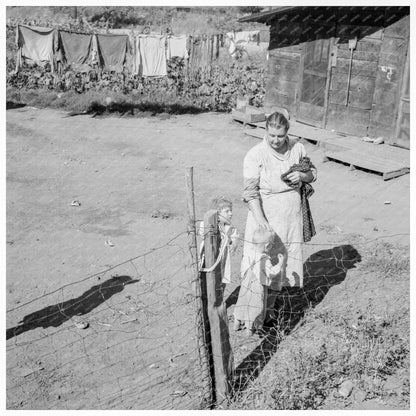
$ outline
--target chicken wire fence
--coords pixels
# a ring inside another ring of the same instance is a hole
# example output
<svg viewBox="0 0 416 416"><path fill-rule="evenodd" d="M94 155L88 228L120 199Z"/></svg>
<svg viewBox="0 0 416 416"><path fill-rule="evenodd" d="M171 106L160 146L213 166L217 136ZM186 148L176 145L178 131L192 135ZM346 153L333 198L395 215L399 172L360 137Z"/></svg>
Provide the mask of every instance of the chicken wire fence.
<svg viewBox="0 0 416 416"><path fill-rule="evenodd" d="M277 294L274 320L250 344L251 352L244 347L249 342L245 336L228 328L233 323L232 306L236 303L241 277L238 270L234 270L232 280L237 286L215 306L227 309L223 341L232 347L228 363L208 347L212 340L209 325L202 330L207 314L206 290L196 296L191 287L197 262L188 255L186 231L174 237L162 246L98 273L68 284L53 291L23 302L8 310L6 314L7 409L210 409L215 401L215 362L232 366L230 373L230 398L247 388L275 353L283 337L290 335L302 322L305 312L321 302L331 288L343 282L349 270L357 265L366 249L373 250L374 241L388 240L388 236L373 240L323 244L305 243L306 250L311 253L304 261L304 288L284 288Z"/></svg>
<svg viewBox="0 0 416 416"><path fill-rule="evenodd" d="M303 265L304 280L302 288L292 287L284 287L276 293L273 311L273 318L257 331L255 336L247 336L246 331L232 329L233 315L228 315L234 363L231 384L231 397L235 400L239 400L240 394L247 391L273 356L279 353L279 344L305 323L306 314L318 306L336 285L346 300L357 295L357 291L370 293L367 306L371 306L371 296L380 291L389 291L392 296L395 289L399 292L408 285L409 269L409 261L408 250L394 243L395 238L409 237L409 234L391 234L371 239L357 235L335 242L313 243L314 242L303 243L304 260ZM233 272L231 280L238 286L226 296L225 305L228 310L236 304L241 287L242 276L239 269ZM351 278L349 271L359 266L364 261L364 274ZM366 268L376 274L373 279L366 280ZM242 237L238 237L241 246L248 241ZM297 242L284 242L286 247ZM405 301L403 305L405 313L408 309ZM253 305L243 305L239 306L251 308Z"/></svg>
<svg viewBox="0 0 416 416"><path fill-rule="evenodd" d="M177 409L197 409L203 406L207 378L201 371L196 342L194 297L190 291L189 259L186 244L186 233L181 233L162 246L122 263L15 306L7 311L7 345L7 408L12 409Z"/></svg>

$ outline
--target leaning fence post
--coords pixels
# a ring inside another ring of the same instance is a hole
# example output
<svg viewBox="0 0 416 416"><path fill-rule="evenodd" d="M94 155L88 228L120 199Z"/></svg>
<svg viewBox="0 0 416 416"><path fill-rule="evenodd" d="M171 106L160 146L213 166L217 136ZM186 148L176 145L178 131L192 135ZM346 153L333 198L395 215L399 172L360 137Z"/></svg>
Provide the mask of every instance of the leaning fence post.
<svg viewBox="0 0 416 416"><path fill-rule="evenodd" d="M207 283L207 298L208 314L210 325L211 344L213 358L214 370L214 381L216 396L216 403L219 404L230 398L231 392L233 368L233 358L229 336L227 312L223 297L221 265L219 264L211 271L207 271L206 281ZM218 214L216 210L211 210L206 213L204 217L205 237L204 241L205 259L205 268L208 269L215 264L219 254L220 242L220 238L218 226Z"/></svg>
<svg viewBox="0 0 416 416"><path fill-rule="evenodd" d="M188 233L189 239L188 244L191 257L191 262L192 278L191 282L193 294L195 298L194 306L196 314L197 344L200 366L201 366L203 391L203 399L210 407L213 402L213 381L211 376L209 350L209 325L207 313L203 300L203 293L206 298L206 291L205 274L203 274L204 282L202 279L202 274L199 273L198 264L198 255L195 220L195 207L193 177L193 167L188 167L185 174L186 178L187 207L188 211Z"/></svg>

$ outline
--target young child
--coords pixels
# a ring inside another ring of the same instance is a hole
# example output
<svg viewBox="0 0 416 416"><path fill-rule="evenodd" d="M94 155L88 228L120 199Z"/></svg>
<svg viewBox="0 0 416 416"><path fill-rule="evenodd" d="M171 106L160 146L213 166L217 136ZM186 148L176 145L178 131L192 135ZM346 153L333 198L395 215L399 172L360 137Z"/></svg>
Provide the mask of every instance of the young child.
<svg viewBox="0 0 416 416"><path fill-rule="evenodd" d="M240 330L244 324L246 331L246 335L252 335L254 331L262 328L264 323L265 317L269 309L273 307L268 300L268 288L272 286L276 288L277 277L282 268L284 258L283 254L278 254L278 263L273 266L271 262L269 251L275 237L274 233L264 228L259 228L254 231L252 242L254 246L253 256L250 260L250 265L245 274L241 283L240 290L234 312L234 330Z"/></svg>
<svg viewBox="0 0 416 416"><path fill-rule="evenodd" d="M236 228L231 225L232 213L232 202L224 197L220 196L212 200L210 208L218 211L218 220L221 239L220 253L224 251L221 261L222 279L222 283L225 284L231 283L231 257L238 247L239 234ZM203 267L204 261L204 241L202 241L200 248L200 267ZM204 223L201 221L198 233L203 240L205 232Z"/></svg>

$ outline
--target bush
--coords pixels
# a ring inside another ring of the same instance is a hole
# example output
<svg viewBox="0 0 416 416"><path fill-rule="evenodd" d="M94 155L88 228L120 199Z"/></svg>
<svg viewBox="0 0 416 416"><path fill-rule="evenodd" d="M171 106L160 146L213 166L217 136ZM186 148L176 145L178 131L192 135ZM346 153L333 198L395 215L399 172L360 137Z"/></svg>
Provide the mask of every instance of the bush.
<svg viewBox="0 0 416 416"><path fill-rule="evenodd" d="M73 103L79 102L78 107L88 107L89 98L93 92L101 94L121 94L124 100L136 102L151 101L162 103L179 104L183 103L207 111L229 111L234 107L238 96L248 96L252 105L257 106L262 106L265 89L266 73L264 61L249 58L241 61L227 60L223 62L214 61L210 69L202 68L190 71L183 59L174 58L168 62L168 76L159 78L141 77L126 72L122 73L109 72L104 70L93 70L88 73L77 73L69 70L61 74L50 72L48 65L41 67L25 68L17 73L11 72L7 74L8 100L14 94L13 89L37 90L40 96L46 91L52 91L56 93L72 93L70 102L63 100L57 101L59 108L71 109ZM23 96L31 102L31 95L27 92ZM49 100L41 99L44 103ZM84 98L80 96L87 94Z"/></svg>

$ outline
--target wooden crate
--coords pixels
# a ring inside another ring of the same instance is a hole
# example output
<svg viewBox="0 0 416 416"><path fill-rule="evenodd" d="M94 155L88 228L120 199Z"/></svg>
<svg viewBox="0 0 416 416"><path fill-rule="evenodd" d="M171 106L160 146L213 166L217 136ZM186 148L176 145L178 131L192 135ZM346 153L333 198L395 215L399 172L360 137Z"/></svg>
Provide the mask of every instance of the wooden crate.
<svg viewBox="0 0 416 416"><path fill-rule="evenodd" d="M248 106L246 106L241 108L232 110L232 115L233 119L240 121L244 123L255 123L265 121L266 117L264 112L261 111L254 107Z"/></svg>

